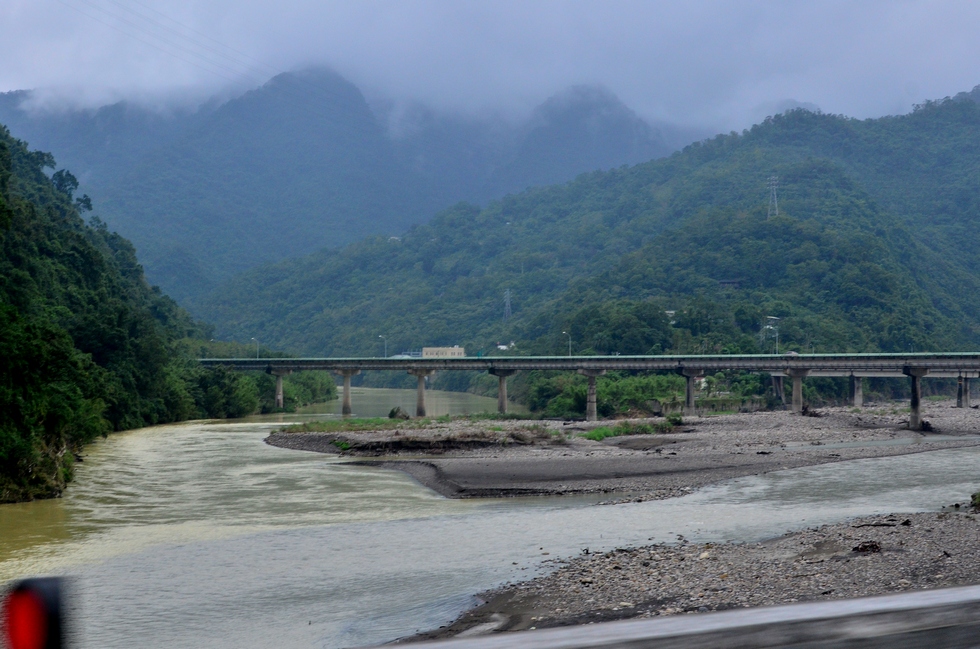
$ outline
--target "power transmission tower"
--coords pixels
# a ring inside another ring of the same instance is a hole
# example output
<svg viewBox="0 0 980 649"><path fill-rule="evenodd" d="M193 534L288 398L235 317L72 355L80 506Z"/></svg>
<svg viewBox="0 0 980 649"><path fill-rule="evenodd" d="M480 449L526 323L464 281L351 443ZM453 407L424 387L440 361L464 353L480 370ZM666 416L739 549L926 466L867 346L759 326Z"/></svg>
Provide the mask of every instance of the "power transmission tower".
<svg viewBox="0 0 980 649"><path fill-rule="evenodd" d="M768 178L768 186L770 191L767 218L767 220L773 216L779 216L778 207L777 189L778 185L778 176L773 175Z"/></svg>
<svg viewBox="0 0 980 649"><path fill-rule="evenodd" d="M511 306L511 293L510 289L506 289L504 295L504 322L508 321L511 317L512 313Z"/></svg>

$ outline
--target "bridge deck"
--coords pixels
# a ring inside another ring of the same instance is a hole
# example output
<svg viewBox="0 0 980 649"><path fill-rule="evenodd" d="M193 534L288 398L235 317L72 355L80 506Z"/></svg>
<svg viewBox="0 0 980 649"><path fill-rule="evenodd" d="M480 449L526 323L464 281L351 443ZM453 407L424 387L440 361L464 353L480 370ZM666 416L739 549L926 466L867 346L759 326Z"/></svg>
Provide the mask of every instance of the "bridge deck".
<svg viewBox="0 0 980 649"><path fill-rule="evenodd" d="M277 376L276 405L283 406L282 376L291 372L308 370L333 371L344 376L342 413L346 415L352 413L350 377L362 371L375 370L403 370L418 377L417 416L425 416L425 379L435 371L486 371L499 377L498 410L505 414L507 407L506 379L516 371L527 370L578 371L588 378L586 420L596 420L596 377L607 371L676 371L686 377L685 413L696 413L695 377L724 370L772 373L774 391L782 400L785 396L781 376L792 379L792 410L800 414L804 408L802 381L805 376L851 376L851 405L862 405L862 377L909 377L911 382L909 429L921 430L921 381L924 376L959 378L957 406L970 407L970 379L980 377L980 352L956 352L950 353L872 354L704 355L513 357L413 358L310 358L200 359L205 366L222 366L241 371L264 371Z"/></svg>
<svg viewBox="0 0 980 649"><path fill-rule="evenodd" d="M208 366L222 366L241 371L283 372L309 370L333 371L350 370L425 370L436 371L459 370L480 371L559 370L563 371L594 370L670 371L699 370L710 372L733 370L787 374L793 370L805 370L812 376L904 376L907 368L926 370L929 376L976 378L980 373L980 352L957 352L951 353L878 354L826 354L602 356L418 358L247 358L201 359L202 364Z"/></svg>

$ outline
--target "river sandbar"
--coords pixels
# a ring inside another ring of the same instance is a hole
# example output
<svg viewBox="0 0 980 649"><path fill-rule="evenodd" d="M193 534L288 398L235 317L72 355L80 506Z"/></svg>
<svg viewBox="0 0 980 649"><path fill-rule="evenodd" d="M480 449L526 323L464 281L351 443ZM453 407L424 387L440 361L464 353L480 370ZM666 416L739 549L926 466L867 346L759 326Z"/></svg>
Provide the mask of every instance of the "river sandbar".
<svg viewBox="0 0 980 649"><path fill-rule="evenodd" d="M859 409L826 408L814 416L801 416L782 411L691 417L670 433L610 437L598 443L580 436L593 427L614 425L619 422L504 421L459 419L412 429L331 433L272 433L266 442L284 448L340 454L356 462L404 471L426 486L447 497L459 498L596 493L611 493L611 500L643 500L681 495L699 487L737 477L846 460L908 454L941 449L980 445L980 411L954 408L952 402L932 402L925 410L933 431L918 433L907 430L907 414L891 403ZM637 424L659 420L629 420Z"/></svg>

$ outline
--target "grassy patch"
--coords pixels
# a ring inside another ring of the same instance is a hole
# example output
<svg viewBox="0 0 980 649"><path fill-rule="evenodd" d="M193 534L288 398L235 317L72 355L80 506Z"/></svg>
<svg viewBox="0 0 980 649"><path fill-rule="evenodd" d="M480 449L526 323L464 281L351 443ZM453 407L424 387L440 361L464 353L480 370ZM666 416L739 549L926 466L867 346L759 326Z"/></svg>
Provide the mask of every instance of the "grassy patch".
<svg viewBox="0 0 980 649"><path fill-rule="evenodd" d="M353 419L331 420L305 422L282 428L283 432L292 433L323 432L344 432L365 431L386 430L404 428L421 428L431 423L429 419L404 420L384 418L357 418Z"/></svg>
<svg viewBox="0 0 980 649"><path fill-rule="evenodd" d="M604 426L596 428L582 435L584 438L596 441L600 441L609 437L628 435L668 433L673 429L673 425L670 421L666 420L655 424L623 422L613 427Z"/></svg>

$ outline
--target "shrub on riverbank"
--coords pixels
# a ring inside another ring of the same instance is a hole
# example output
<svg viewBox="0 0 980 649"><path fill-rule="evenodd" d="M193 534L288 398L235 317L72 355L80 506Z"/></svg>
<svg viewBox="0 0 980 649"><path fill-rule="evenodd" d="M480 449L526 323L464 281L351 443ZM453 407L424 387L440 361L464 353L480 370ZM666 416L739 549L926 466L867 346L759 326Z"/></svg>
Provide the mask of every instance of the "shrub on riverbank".
<svg viewBox="0 0 980 649"><path fill-rule="evenodd" d="M674 426L668 419L654 423L646 423L622 422L613 427L604 426L596 428L582 435L584 438L596 441L601 441L606 438L619 436L649 434L668 433L672 431Z"/></svg>

